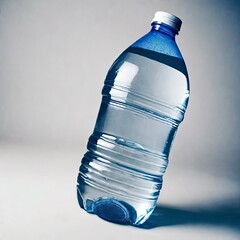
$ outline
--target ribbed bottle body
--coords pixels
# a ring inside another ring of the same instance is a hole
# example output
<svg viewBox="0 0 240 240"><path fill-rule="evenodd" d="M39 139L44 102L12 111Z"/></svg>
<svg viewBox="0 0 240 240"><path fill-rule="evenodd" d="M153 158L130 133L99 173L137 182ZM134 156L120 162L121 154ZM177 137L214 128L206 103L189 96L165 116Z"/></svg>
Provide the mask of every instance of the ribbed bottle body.
<svg viewBox="0 0 240 240"><path fill-rule="evenodd" d="M89 137L88 150L82 160L78 177L78 195L80 206L87 211L94 213L107 220L123 223L127 222L136 225L143 223L149 216L155 207L162 185L162 178L167 166L169 153L171 146L179 124L183 120L189 97L189 86L186 69L183 59L135 47L130 47L114 62L107 75L102 92L102 102L93 134Z"/></svg>

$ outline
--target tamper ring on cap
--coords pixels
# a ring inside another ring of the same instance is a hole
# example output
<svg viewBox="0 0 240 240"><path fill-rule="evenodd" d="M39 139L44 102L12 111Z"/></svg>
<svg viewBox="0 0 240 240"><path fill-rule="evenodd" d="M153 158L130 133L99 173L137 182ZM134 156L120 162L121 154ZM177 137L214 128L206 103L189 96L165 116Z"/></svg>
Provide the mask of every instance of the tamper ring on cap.
<svg viewBox="0 0 240 240"><path fill-rule="evenodd" d="M160 11L156 12L154 17L152 21L153 24L153 22L164 23L175 29L178 33L179 32L181 27L182 22L181 19L180 19L174 15L171 14L166 12L165 12Z"/></svg>

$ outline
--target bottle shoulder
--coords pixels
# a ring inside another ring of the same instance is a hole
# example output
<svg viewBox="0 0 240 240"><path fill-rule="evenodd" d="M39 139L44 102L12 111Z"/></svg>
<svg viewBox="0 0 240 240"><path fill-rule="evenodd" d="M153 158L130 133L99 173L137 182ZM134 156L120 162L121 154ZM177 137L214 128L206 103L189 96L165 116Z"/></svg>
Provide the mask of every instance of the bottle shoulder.
<svg viewBox="0 0 240 240"><path fill-rule="evenodd" d="M134 47L148 50L174 57L179 58L183 60L182 54L181 53L175 41L175 39L167 34L155 30L151 30L151 31L132 44L131 47Z"/></svg>
<svg viewBox="0 0 240 240"><path fill-rule="evenodd" d="M175 69L181 72L185 75L188 81L188 74L186 66L184 60L176 43L174 38L168 35L155 30L151 30L151 31L142 37L131 45L115 60L110 69L121 66L128 58L129 62L129 54L139 55L155 61L166 65ZM146 69L146 65L144 68Z"/></svg>

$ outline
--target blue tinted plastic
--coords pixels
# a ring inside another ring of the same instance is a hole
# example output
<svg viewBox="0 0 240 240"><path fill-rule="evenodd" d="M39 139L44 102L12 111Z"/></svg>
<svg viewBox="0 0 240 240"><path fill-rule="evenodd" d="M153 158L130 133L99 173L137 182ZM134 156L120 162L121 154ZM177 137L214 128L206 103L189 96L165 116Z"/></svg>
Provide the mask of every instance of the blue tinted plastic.
<svg viewBox="0 0 240 240"><path fill-rule="evenodd" d="M106 220L119 223L138 225L146 221L154 209L162 186L162 177L167 167L169 152L179 124L183 120L189 97L189 82L184 61L175 41L175 30L164 24L159 25L154 23L151 31L133 44L120 55L108 71L102 92L102 101L93 134L90 136L87 147L87 151L82 160L78 177L78 198L80 206L90 213L94 213Z"/></svg>

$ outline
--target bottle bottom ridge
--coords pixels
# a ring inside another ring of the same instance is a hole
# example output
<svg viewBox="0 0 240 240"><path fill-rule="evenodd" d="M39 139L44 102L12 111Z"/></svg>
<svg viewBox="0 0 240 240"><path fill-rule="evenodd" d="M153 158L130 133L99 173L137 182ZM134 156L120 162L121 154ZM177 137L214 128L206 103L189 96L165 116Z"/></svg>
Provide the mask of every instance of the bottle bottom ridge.
<svg viewBox="0 0 240 240"><path fill-rule="evenodd" d="M84 205L83 200L79 191L78 189L77 193L78 197L78 201L81 208L83 208L86 212L94 214L103 219L107 221L119 224L124 224L136 225L136 226L140 225L146 221L149 217L154 209L153 207L147 214L138 217L136 211L134 207L123 201L115 198L106 198L102 197L95 200L87 199Z"/></svg>

